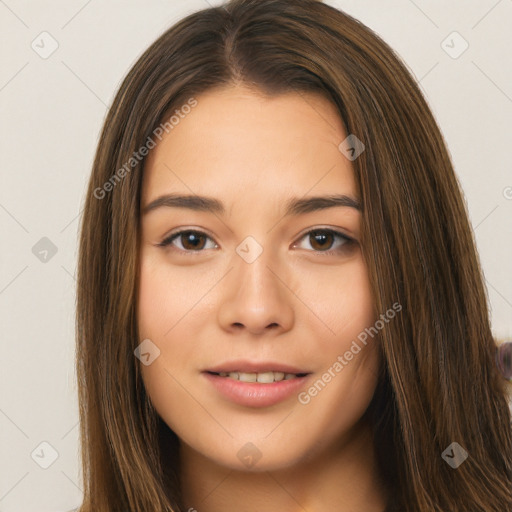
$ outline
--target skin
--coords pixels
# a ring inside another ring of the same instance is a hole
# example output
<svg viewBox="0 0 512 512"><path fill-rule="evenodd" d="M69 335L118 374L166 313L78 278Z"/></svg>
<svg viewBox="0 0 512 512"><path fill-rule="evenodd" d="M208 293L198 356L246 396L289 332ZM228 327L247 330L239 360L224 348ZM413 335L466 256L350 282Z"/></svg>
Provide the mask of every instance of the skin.
<svg viewBox="0 0 512 512"><path fill-rule="evenodd" d="M180 439L181 477L185 506L202 512L257 511L321 511L330 510L383 512L387 495L377 475L371 429L362 417L375 391L379 358L373 339L306 405L298 402L297 394L273 406L257 408L234 404L218 393L201 372L223 362L235 359L279 361L312 372L302 390L307 390L347 350L365 328L373 325L379 314L374 310L367 270L359 243L361 213L350 207L335 207L290 217L283 217L283 205L288 198L338 193L358 197L351 163L337 147L347 137L335 107L320 95L288 93L272 98L238 85L209 91L197 97L198 105L173 128L149 154L143 181L141 208L168 192L211 196L225 203L225 215L162 206L141 216L142 239L138 315L140 341L148 338L160 349L160 356L142 369L145 386L156 411ZM250 264L240 257L235 248L248 236L252 236L264 251ZM344 239L331 235L323 245L308 234L309 230L329 227L356 240L351 247L342 250ZM186 236L177 237L168 247L157 246L177 228L205 231L197 250ZM262 457L250 468L236 454L250 441ZM321 254L325 249L333 249L331 255Z"/></svg>

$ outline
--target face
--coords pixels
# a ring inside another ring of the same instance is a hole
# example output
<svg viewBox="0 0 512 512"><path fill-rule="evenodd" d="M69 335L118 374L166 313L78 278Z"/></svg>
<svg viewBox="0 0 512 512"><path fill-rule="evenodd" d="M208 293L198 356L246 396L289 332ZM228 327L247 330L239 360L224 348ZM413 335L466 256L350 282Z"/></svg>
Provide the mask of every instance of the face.
<svg viewBox="0 0 512 512"><path fill-rule="evenodd" d="M141 367L146 389L156 411L190 451L225 467L258 471L289 467L343 442L354 430L373 396L377 380L378 352L371 336L363 344L361 334L376 321L367 271L360 245L361 213L346 201L336 205L309 201L314 197L337 195L359 200L351 163L337 147L347 137L335 108L324 97L291 93L271 98L241 87L212 90L196 98L198 104L168 132L149 154L144 173L141 209L142 244L138 308L139 342L146 341L155 360ZM206 197L214 201L192 201L164 198L169 195ZM302 207L287 211L287 206L300 199Z"/></svg>

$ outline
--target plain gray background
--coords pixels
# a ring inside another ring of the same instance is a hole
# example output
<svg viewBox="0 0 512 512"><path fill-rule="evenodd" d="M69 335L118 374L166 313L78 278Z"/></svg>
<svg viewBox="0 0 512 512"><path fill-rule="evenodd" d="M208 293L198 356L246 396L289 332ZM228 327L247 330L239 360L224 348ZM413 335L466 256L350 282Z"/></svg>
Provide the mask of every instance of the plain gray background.
<svg viewBox="0 0 512 512"><path fill-rule="evenodd" d="M147 46L176 21L191 12L222 2L201 0L174 1L66 0L39 2L24 0L0 0L1 65L0 69L1 153L0 221L2 236L0 299L2 334L2 359L0 409L0 512L55 512L68 510L81 503L78 457L77 405L74 365L74 303L78 221L98 136L106 111L124 75ZM512 200L511 131L512 109L512 0L449 1L391 0L342 0L326 2L365 22L397 51L419 82L444 135L465 194L486 279L495 334L512 337L512 271L511 266Z"/></svg>

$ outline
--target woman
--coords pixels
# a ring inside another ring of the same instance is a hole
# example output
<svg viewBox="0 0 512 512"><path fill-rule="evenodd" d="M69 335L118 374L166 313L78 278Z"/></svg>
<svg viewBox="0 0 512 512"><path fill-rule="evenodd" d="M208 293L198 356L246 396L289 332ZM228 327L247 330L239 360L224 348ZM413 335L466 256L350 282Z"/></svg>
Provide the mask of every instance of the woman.
<svg viewBox="0 0 512 512"><path fill-rule="evenodd" d="M92 172L82 221L78 276L77 347L84 495L81 511L228 511L232 510L501 511L512 510L512 440L504 380L497 368L482 273L461 191L441 133L413 78L392 50L368 28L342 12L314 0L233 0L224 6L193 13L163 34L139 59L122 84L105 121Z"/></svg>

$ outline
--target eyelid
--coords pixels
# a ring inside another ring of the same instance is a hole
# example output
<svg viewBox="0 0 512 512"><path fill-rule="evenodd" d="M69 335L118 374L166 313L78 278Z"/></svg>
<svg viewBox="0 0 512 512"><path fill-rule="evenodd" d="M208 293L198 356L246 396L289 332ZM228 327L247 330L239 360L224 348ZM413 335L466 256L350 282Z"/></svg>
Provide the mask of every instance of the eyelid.
<svg viewBox="0 0 512 512"><path fill-rule="evenodd" d="M342 228L332 227L324 225L319 225L321 226L316 226L312 228L308 228L302 232L297 236L297 240L301 240L305 236L310 233L319 231L326 232L330 233L334 235L338 235L342 237L355 242L354 238L343 231Z"/></svg>
<svg viewBox="0 0 512 512"><path fill-rule="evenodd" d="M197 234L203 235L213 241L218 249L218 244L214 240L212 235L208 231L203 228L184 227L180 227L175 229L165 236L161 242L155 245L159 247L175 249L175 250L184 254L189 254L194 253L199 254L205 250L195 251L185 251L176 247L172 246L172 242L176 239L178 239L182 234L190 232Z"/></svg>
<svg viewBox="0 0 512 512"><path fill-rule="evenodd" d="M340 238L344 240L340 247L333 249L329 249L322 251L308 250L306 251L318 255L322 255L326 256L331 255L335 253L339 253L348 248L356 243L356 240L350 236L346 234L338 228L334 228L325 226L317 226L319 227L309 228L298 236L297 241L293 243L292 247L296 247L300 242L304 238L312 233L319 232L327 233L335 237Z"/></svg>

